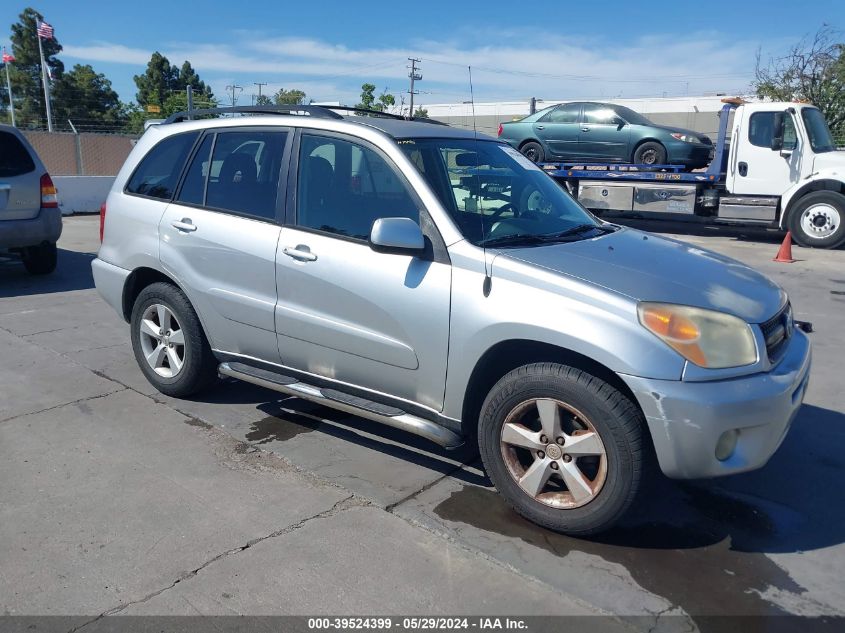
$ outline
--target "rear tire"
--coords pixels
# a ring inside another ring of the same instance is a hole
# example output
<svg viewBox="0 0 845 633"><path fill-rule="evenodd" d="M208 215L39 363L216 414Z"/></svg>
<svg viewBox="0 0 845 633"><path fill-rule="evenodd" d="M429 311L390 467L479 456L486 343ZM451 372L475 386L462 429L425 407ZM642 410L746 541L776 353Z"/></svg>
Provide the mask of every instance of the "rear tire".
<svg viewBox="0 0 845 633"><path fill-rule="evenodd" d="M658 142L649 141L641 144L636 148L632 157L633 164L658 165L666 164L667 154L665 148Z"/></svg>
<svg viewBox="0 0 845 633"><path fill-rule="evenodd" d="M787 219L788 226L796 242L801 246L833 249L845 243L845 195L834 191L816 191L803 196L796 202Z"/></svg>
<svg viewBox="0 0 845 633"><path fill-rule="evenodd" d="M542 147L538 142L531 141L524 144L520 149L521 153L534 163L542 163L545 159L544 151Z"/></svg>
<svg viewBox="0 0 845 633"><path fill-rule="evenodd" d="M140 292L133 307L130 324L130 332L132 345L138 365L150 383L165 395L182 398L192 395L206 388L216 380L218 363L213 354L198 317L186 296L173 284L158 282L148 286Z"/></svg>
<svg viewBox="0 0 845 633"><path fill-rule="evenodd" d="M637 406L611 385L588 373L565 365L543 363L523 366L508 373L493 387L482 406L478 432L479 449L488 475L507 502L522 516L544 527L570 535L583 536L607 530L627 512L640 488L643 470L650 454L644 448L644 421Z"/></svg>
<svg viewBox="0 0 845 633"><path fill-rule="evenodd" d="M30 274L37 275L43 275L51 273L55 270L57 263L57 247L56 243L48 243L24 248L21 254L23 263L25 268Z"/></svg>

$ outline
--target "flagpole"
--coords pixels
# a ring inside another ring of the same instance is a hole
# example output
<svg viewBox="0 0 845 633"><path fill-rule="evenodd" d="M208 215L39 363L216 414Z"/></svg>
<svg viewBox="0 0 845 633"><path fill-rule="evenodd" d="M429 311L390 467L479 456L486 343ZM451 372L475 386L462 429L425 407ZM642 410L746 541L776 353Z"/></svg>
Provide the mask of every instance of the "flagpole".
<svg viewBox="0 0 845 633"><path fill-rule="evenodd" d="M53 131L49 84L49 77L46 65L43 51L42 40L36 29L36 34L38 41L41 65L42 79L44 90L48 128L49 133ZM36 25L38 27L37 22Z"/></svg>
<svg viewBox="0 0 845 633"><path fill-rule="evenodd" d="M10 114L11 120L11 126L16 127L15 119L14 106L13 100L10 80L9 73L9 62L5 62L5 69L7 89L9 101Z"/></svg>

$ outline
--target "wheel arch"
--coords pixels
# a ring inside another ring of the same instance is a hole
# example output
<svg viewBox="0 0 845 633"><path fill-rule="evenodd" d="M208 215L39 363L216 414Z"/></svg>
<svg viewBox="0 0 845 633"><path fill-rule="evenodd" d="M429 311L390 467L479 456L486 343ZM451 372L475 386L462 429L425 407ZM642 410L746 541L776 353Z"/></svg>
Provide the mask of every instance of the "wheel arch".
<svg viewBox="0 0 845 633"><path fill-rule="evenodd" d="M128 276L124 284L122 299L122 315L125 321L130 322L133 307L137 298L144 288L154 283L160 282L170 284L177 287L188 299L196 311L194 303L190 298L189 294L181 284L172 277L161 271L150 267L139 267L132 271Z"/></svg>
<svg viewBox="0 0 845 633"><path fill-rule="evenodd" d="M832 177L824 177L802 184L791 191L787 191L782 197L782 212L779 221L779 227L783 229L788 227L788 217L803 196L816 191L831 191L840 193L845 195L845 181Z"/></svg>
<svg viewBox="0 0 845 633"><path fill-rule="evenodd" d="M529 143L533 142L539 144L545 152L546 148L542 141L538 139L531 137L533 138L528 138L520 142L517 149L521 151L524 146Z"/></svg>
<svg viewBox="0 0 845 633"><path fill-rule="evenodd" d="M582 354L560 346L532 340L520 339L512 339L499 342L487 349L477 361L470 375L462 407L462 431L466 435L474 438L478 422L480 411L485 398L497 381L510 371L526 364L541 362L554 362L574 367L598 377L617 389L634 403L637 408L641 410L638 401L629 387L615 372L606 366ZM648 425L644 425L648 434Z"/></svg>

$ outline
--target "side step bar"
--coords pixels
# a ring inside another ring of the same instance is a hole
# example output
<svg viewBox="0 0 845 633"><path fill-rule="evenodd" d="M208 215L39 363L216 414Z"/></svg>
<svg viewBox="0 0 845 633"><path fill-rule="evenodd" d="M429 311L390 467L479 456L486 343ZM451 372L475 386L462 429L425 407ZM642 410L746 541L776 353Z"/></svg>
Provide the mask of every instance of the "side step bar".
<svg viewBox="0 0 845 633"><path fill-rule="evenodd" d="M238 379L288 395L297 397L317 403L420 436L448 449L456 448L463 444L463 439L456 433L438 424L396 408L374 402L332 389L320 388L278 373L235 362L221 363L218 369L220 374Z"/></svg>

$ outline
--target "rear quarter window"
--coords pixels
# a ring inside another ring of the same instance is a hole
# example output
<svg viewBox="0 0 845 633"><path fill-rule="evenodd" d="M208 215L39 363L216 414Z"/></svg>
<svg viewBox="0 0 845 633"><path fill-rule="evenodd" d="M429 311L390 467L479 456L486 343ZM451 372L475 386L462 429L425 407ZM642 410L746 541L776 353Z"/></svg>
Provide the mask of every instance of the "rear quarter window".
<svg viewBox="0 0 845 633"><path fill-rule="evenodd" d="M8 132L4 132L0 131L0 177L11 177L23 175L31 172L35 170L35 164L29 151L16 135Z"/></svg>
<svg viewBox="0 0 845 633"><path fill-rule="evenodd" d="M125 189L127 193L167 200L172 199L177 184L185 161L199 135L199 131L195 131L171 136L162 140L151 149L141 161L130 178Z"/></svg>

